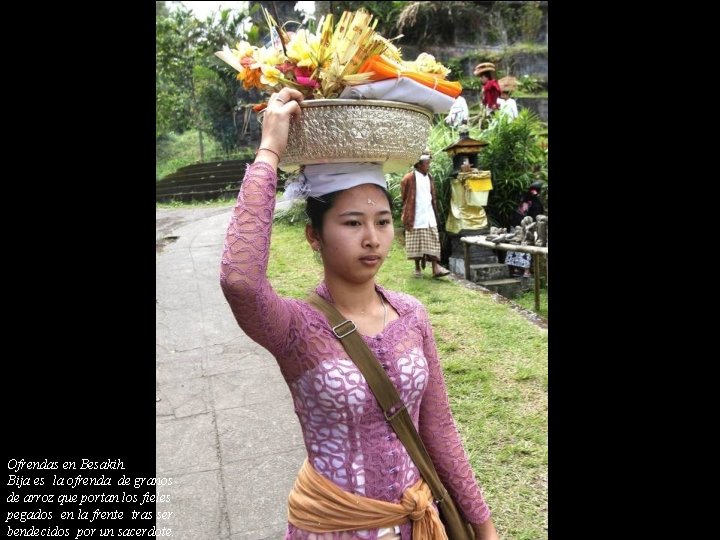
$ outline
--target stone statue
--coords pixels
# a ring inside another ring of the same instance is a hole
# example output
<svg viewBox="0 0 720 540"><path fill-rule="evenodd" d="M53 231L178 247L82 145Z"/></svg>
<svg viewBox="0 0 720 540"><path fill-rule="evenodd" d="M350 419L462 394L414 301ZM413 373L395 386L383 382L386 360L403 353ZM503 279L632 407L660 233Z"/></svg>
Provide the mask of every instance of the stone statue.
<svg viewBox="0 0 720 540"><path fill-rule="evenodd" d="M515 227L512 238L509 239L509 243L516 244L520 244L523 238L523 227L519 225Z"/></svg>
<svg viewBox="0 0 720 540"><path fill-rule="evenodd" d="M536 217L536 222L537 228L536 235L535 246L542 247L547 247L548 221L548 217L541 214Z"/></svg>
<svg viewBox="0 0 720 540"><path fill-rule="evenodd" d="M532 246L535 245L535 232L536 224L531 216L526 216L521 220L522 232L522 238L521 245L528 245Z"/></svg>
<svg viewBox="0 0 720 540"><path fill-rule="evenodd" d="M485 239L492 242L496 244L501 243L506 243L511 241L515 237L515 233L508 233L508 229L496 227L490 227L490 234L486 235Z"/></svg>

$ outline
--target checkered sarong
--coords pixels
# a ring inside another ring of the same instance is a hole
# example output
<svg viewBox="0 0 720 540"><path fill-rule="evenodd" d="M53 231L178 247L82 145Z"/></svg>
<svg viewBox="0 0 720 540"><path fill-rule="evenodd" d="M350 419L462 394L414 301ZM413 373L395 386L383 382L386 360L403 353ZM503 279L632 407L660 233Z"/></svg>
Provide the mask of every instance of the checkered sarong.
<svg viewBox="0 0 720 540"><path fill-rule="evenodd" d="M440 247L438 231L437 227L426 228L414 229L410 231L405 230L405 247L408 259L422 258L424 255L430 260L434 259L440 261Z"/></svg>

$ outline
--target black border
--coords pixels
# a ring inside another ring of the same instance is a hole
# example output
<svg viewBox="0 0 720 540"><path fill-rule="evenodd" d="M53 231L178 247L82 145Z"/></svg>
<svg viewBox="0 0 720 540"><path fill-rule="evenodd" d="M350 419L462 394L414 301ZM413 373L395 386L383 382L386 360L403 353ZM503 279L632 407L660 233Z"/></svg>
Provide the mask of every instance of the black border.
<svg viewBox="0 0 720 540"><path fill-rule="evenodd" d="M153 245L154 65L152 2L131 7L99 4L91 8L65 4L43 6L40 13L15 12L7 17L21 25L32 16L32 30L5 52L13 57L6 83L13 95L6 102L14 144L12 154L4 157L15 165L5 198L6 212L13 214L6 229L10 234L6 259L8 303L3 401L5 413L5 465L12 459L66 461L121 459L130 476L155 477L154 249Z"/></svg>

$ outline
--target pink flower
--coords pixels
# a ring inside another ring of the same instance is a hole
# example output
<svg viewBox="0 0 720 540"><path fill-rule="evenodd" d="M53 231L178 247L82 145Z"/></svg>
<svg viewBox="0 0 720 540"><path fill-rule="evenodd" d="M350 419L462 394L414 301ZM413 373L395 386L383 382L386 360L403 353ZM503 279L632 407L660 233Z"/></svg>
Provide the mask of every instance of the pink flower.
<svg viewBox="0 0 720 540"><path fill-rule="evenodd" d="M319 87L319 83L315 80L312 79L308 77L298 76L296 76L296 82L302 86L306 86L311 88L315 88Z"/></svg>
<svg viewBox="0 0 720 540"><path fill-rule="evenodd" d="M311 79L312 72L309 68L303 67L295 67L294 71L296 80L298 84L312 88L316 88L320 86L318 81Z"/></svg>

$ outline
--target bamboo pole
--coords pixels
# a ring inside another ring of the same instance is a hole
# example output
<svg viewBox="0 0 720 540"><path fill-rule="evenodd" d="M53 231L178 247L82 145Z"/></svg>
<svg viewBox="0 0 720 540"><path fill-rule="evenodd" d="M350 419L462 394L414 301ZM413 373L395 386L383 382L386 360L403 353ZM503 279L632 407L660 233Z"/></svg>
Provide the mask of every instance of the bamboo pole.
<svg viewBox="0 0 720 540"><path fill-rule="evenodd" d="M540 297L539 293L540 283L540 279L539 275L540 271L540 265L539 263L540 259L537 255L533 257L534 273L534 288L535 310L538 313L540 309Z"/></svg>
<svg viewBox="0 0 720 540"><path fill-rule="evenodd" d="M479 235L481 236L466 236L461 238L461 241L467 243L480 245L506 251L513 251L544 255L545 257L548 253L548 248L535 246L513 244L501 243L497 243L485 240L485 236Z"/></svg>

